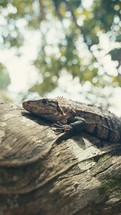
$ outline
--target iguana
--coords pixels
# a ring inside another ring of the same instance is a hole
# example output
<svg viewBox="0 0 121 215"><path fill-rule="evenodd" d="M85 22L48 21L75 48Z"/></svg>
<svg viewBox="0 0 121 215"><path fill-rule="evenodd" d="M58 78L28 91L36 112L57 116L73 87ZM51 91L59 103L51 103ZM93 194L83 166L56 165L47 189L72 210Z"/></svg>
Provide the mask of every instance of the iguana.
<svg viewBox="0 0 121 215"><path fill-rule="evenodd" d="M53 123L56 128L56 130L61 132L68 133L72 133L72 135L74 135L82 131L84 131L90 133L99 138L103 140L106 140L112 142L120 142L121 140L121 119L114 114L109 111L101 109L101 108L83 103L81 103L66 99L62 97L56 97L58 98L51 99L47 98L43 98L32 100L27 100L23 101L23 106L26 110L43 118Z"/></svg>

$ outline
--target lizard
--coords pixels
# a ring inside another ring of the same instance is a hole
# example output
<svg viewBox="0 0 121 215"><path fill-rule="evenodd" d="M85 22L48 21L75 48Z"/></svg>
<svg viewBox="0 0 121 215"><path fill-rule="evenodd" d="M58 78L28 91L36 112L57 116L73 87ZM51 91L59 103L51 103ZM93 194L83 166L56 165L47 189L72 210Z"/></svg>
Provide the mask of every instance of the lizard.
<svg viewBox="0 0 121 215"><path fill-rule="evenodd" d="M49 121L54 124L55 128L56 126L56 131L64 133L68 133L72 134L72 136L77 134L81 132L82 131L87 132L97 137L98 138L103 140L117 143L121 141L121 120L119 117L107 110L103 110L103 109L96 106L90 105L87 104L74 101L62 97L59 97L55 98L43 98L28 100L24 100L22 104L24 109Z"/></svg>

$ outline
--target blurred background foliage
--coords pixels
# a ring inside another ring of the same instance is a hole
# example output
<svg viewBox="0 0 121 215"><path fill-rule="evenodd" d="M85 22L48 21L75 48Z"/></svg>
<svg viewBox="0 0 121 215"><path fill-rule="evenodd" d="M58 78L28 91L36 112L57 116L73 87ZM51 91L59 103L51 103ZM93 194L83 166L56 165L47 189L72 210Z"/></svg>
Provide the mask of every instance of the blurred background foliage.
<svg viewBox="0 0 121 215"><path fill-rule="evenodd" d="M8 72L6 68L3 64L0 63L0 98L6 100L11 100L9 94L8 96L7 88L10 83L10 78Z"/></svg>
<svg viewBox="0 0 121 215"><path fill-rule="evenodd" d="M80 95L84 94L85 98L94 102L98 100L101 104L105 97L106 99L104 103L108 105L108 99L111 95L114 88L121 86L121 0L90 0L86 1L82 0L28 0L0 0L0 20L2 20L0 27L0 45L1 49L16 49L16 55L21 56L20 48L24 45L24 33L19 29L23 22L27 31L35 32L36 31L40 33L40 43L38 47L38 52L35 59L32 63L38 72L38 81L32 85L24 95L28 93L37 92L42 96L54 91L58 87L60 82L64 80L60 77L64 76L66 83L66 78L69 74L75 82L75 84L79 83L80 87L79 91ZM0 64L0 89L5 90L10 83L9 74L8 76L5 67L7 66ZM68 88L72 88L71 84Z"/></svg>

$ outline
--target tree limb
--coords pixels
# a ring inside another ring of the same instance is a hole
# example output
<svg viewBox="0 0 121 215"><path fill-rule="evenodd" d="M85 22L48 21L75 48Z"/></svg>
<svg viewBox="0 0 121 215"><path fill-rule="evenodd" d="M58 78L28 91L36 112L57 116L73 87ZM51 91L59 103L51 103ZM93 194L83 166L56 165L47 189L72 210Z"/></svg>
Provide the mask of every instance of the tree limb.
<svg viewBox="0 0 121 215"><path fill-rule="evenodd" d="M26 112L20 107L19 107L2 102L0 104L0 215L44 215L81 215L112 214L116 215L121 214L121 144L115 144L105 143L93 137L83 133L76 137L67 140L58 145L56 142L57 136L54 132L51 125L41 119Z"/></svg>

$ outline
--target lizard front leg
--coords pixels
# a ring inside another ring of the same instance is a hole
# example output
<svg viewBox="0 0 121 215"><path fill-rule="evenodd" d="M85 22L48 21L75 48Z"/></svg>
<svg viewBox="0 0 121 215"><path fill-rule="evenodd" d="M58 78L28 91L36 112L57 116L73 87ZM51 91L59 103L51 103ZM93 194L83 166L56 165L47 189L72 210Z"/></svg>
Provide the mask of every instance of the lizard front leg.
<svg viewBox="0 0 121 215"><path fill-rule="evenodd" d="M73 131L78 133L79 132L85 130L86 126L86 120L84 118L80 117L72 117L74 118L70 118L67 123L68 124L63 124L59 122L54 124L55 128L56 126L55 131L56 131L60 133L65 132Z"/></svg>
<svg viewBox="0 0 121 215"><path fill-rule="evenodd" d="M62 141L63 139L67 139L81 132L82 130L83 132L86 128L86 120L84 118L78 117L72 117L74 118L70 118L67 123L68 124L63 124L59 123L55 124L55 132L58 134L63 133L58 139Z"/></svg>
<svg viewBox="0 0 121 215"><path fill-rule="evenodd" d="M78 133L85 130L86 129L86 125L87 123L85 119L84 118L75 116L75 117L70 118L68 121L69 125L71 128L70 130L73 132L74 132Z"/></svg>

